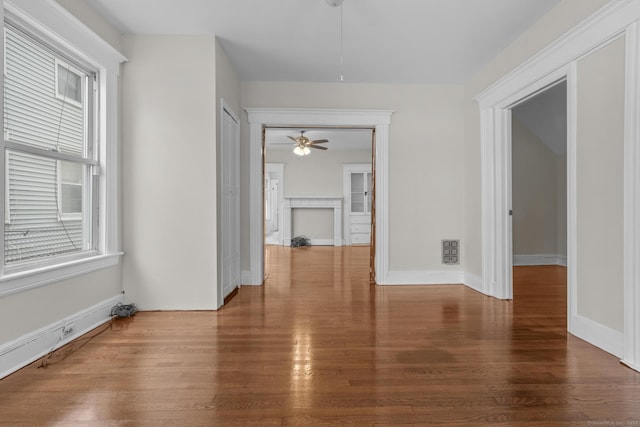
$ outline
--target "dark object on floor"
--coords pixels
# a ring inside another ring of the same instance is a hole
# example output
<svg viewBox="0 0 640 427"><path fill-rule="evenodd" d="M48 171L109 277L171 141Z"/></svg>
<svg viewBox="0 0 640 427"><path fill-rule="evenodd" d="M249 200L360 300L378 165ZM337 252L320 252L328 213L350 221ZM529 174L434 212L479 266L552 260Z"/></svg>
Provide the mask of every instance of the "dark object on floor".
<svg viewBox="0 0 640 427"><path fill-rule="evenodd" d="M113 307L111 311L111 315L120 318L128 318L134 315L138 310L137 306L134 304L124 304L120 303Z"/></svg>
<svg viewBox="0 0 640 427"><path fill-rule="evenodd" d="M291 239L291 247L296 247L309 246L309 239L305 236L296 236Z"/></svg>

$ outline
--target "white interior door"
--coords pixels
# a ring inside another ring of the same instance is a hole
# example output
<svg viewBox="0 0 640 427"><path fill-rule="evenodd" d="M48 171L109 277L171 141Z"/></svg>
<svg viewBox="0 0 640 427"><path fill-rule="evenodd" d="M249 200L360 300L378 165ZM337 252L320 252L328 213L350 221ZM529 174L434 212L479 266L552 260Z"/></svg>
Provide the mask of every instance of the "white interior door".
<svg viewBox="0 0 640 427"><path fill-rule="evenodd" d="M239 182L239 171L240 167L239 156L239 124L234 115L225 108L222 115L221 173L222 177L222 199L221 220L222 262L220 266L222 283L222 298L226 297L231 292L241 283L240 256L240 238L239 219L240 215Z"/></svg>

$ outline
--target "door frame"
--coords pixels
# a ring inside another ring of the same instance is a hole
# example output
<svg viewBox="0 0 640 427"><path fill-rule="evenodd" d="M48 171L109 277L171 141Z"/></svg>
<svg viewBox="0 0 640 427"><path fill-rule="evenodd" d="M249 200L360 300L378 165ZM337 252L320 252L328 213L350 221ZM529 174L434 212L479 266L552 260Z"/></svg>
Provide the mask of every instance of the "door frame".
<svg viewBox="0 0 640 427"><path fill-rule="evenodd" d="M567 78L567 121L568 236L567 240L568 290L568 331L622 358L621 362L636 370L640 370L640 175L638 171L640 164L640 126L638 119L640 113L640 0L613 0L591 16L478 95L475 99L479 104L481 128L481 218L482 282L477 290L502 299L512 298L511 268L512 264L508 212L508 191L511 183L505 184L509 165L506 158L509 136L510 108L553 82L563 78ZM576 224L577 207L576 192L576 126L577 118L576 103L576 64L578 60L621 36L626 38L624 160L624 332L620 340L609 330L594 321L585 326L584 318L577 313L576 289L578 284L575 278L577 241Z"/></svg>
<svg viewBox="0 0 640 427"><path fill-rule="evenodd" d="M352 245L350 230L351 220L350 213L351 215L350 192L351 187L350 180L350 174L353 172L357 172L372 173L372 163L351 163L347 164L343 164L343 201L344 199L343 208L343 240L345 245Z"/></svg>
<svg viewBox="0 0 640 427"><path fill-rule="evenodd" d="M279 176L279 184L277 197L278 223L278 245L283 245L284 243L282 230L284 225L283 222L283 216L282 212L284 200L284 163L265 163L265 175L269 172L273 172Z"/></svg>
<svg viewBox="0 0 640 427"><path fill-rule="evenodd" d="M375 129L376 189L376 221L375 262L376 280L378 284L386 284L389 262L388 244L389 238L389 187L388 183L389 159L389 127L393 111L387 110L318 109L269 108L244 108L248 116L249 128L249 262L250 270L243 274L243 284L260 285L264 283L264 252L263 243L264 239L263 202L263 164L264 152L263 129L267 127L325 127L368 128Z"/></svg>

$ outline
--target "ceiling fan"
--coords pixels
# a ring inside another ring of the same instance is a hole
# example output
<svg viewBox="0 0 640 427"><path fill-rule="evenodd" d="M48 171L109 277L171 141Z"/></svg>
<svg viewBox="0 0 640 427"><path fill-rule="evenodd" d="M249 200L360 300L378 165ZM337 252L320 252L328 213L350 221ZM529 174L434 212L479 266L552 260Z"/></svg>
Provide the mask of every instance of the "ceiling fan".
<svg viewBox="0 0 640 427"><path fill-rule="evenodd" d="M295 137L289 136L287 137L294 141L294 145L295 147L293 151L296 154L302 156L306 155L310 153L310 148L322 150L327 150L328 148L317 144L321 144L330 142L326 139L312 140L305 136L305 131L300 131L300 136Z"/></svg>

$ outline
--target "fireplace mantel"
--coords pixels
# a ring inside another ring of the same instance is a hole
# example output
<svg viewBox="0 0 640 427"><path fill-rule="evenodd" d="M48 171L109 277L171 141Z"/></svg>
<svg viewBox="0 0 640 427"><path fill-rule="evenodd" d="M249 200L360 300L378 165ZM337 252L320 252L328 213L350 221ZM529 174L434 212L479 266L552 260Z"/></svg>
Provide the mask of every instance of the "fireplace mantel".
<svg viewBox="0 0 640 427"><path fill-rule="evenodd" d="M285 197L283 205L283 243L286 247L291 245L292 223L292 209L303 208L320 208L333 209L334 215L334 246L342 246L342 207L343 197L307 196L298 196L296 197Z"/></svg>

